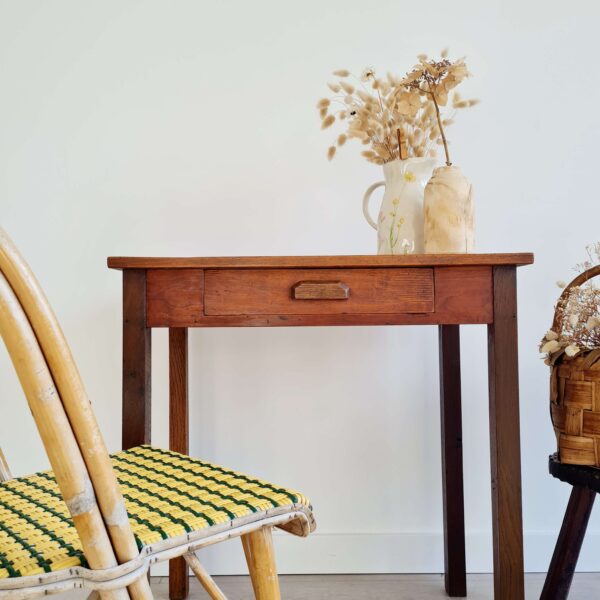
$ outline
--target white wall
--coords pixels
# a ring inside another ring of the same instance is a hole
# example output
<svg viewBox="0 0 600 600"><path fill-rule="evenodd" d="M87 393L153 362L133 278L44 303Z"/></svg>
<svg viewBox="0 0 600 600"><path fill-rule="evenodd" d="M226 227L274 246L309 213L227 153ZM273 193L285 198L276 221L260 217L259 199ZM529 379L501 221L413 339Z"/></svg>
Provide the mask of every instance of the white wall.
<svg viewBox="0 0 600 600"><path fill-rule="evenodd" d="M527 569L545 570L569 490L546 474L546 458L555 446L547 409L547 371L538 357L536 343L550 322L556 279L569 279L571 265L581 259L584 245L598 239L597 158L599 85L596 70L600 8L596 2L430 0L426 2L288 1L4 1L0 1L0 199L2 223L32 263L64 324L112 451L120 444L120 274L105 268L107 255L219 255L372 253L375 249L374 233L363 220L359 203L364 189L380 177L379 168L362 161L358 147L346 147L331 165L324 158L331 136L320 131L314 104L324 94L330 70L344 67L360 72L365 65L403 73L419 52L434 53L449 45L455 56L466 54L474 77L464 89L483 104L463 114L450 134L454 158L476 185L479 247L483 251L535 251L537 264L519 273L524 513ZM320 527L312 540L278 539L282 571L440 571L442 567L440 465L436 328L195 330L191 336L191 453L302 489L313 498ZM465 483L469 570L491 570L485 331L482 327L463 328ZM0 441L18 475L47 465L7 358L0 354ZM166 332L154 333L154 442L166 445ZM238 546L210 551L209 566L220 573L242 568ZM600 544L600 516L595 515L580 566L596 570Z"/></svg>

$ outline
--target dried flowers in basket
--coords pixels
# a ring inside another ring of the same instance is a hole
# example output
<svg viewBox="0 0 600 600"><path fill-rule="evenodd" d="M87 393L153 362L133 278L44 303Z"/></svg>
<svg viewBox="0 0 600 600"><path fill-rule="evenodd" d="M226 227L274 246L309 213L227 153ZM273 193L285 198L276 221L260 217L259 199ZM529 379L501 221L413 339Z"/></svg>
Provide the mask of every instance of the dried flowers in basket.
<svg viewBox="0 0 600 600"><path fill-rule="evenodd" d="M550 401L551 417L556 435L561 462L600 467L600 289L592 279L600 273L600 242L588 248L588 260L578 266L579 274L570 284L566 285L556 305L553 323L541 342L540 351L544 354L546 364L551 365Z"/></svg>
<svg viewBox="0 0 600 600"><path fill-rule="evenodd" d="M414 252L467 252L472 248L473 216L470 184L451 163L445 129L453 123L453 114L441 114L451 107L452 112L475 105L477 100L463 100L454 90L469 74L464 58L451 61L444 50L440 59L430 59L425 55L419 55L417 64L405 76L399 77L389 73L385 78L378 77L373 69L367 68L360 78L353 78L348 70L334 71L337 81L327 84L334 95L330 98L322 98L317 105L323 130L337 123L345 128L328 150L329 160L350 139L358 140L367 148L361 153L369 162L383 166L385 181L376 183L369 188L363 197L363 210L366 220L378 233L378 254L391 254ZM380 186L386 186L378 221L371 219L368 208L371 193ZM435 169L438 146L444 147L446 167ZM428 181L431 199L426 201ZM440 190L444 196L440 201Z"/></svg>

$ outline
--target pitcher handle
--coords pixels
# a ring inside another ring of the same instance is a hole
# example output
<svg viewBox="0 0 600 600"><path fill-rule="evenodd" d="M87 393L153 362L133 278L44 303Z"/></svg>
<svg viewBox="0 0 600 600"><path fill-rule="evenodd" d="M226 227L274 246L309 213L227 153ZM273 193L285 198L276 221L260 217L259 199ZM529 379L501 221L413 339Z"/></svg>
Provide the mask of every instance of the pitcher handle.
<svg viewBox="0 0 600 600"><path fill-rule="evenodd" d="M376 230L378 229L377 223L372 219L369 213L369 202L372 194L377 188L385 185L385 181L381 181L375 183L368 188L365 193L363 199L363 213L368 223Z"/></svg>

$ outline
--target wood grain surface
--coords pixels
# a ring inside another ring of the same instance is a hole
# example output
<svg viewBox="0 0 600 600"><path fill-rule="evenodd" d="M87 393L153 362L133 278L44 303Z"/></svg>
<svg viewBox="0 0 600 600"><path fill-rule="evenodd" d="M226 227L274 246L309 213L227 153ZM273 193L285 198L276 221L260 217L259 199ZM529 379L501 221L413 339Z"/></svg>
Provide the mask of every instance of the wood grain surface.
<svg viewBox="0 0 600 600"><path fill-rule="evenodd" d="M361 300L361 312L348 311L343 306L353 298L357 290L369 285L372 280L368 274L371 270L359 269L340 270L351 275L349 281L358 282L358 286L350 284L350 299L342 302L318 301L305 302L297 301L295 310L303 314L290 314L286 307L293 303L290 290L303 270L289 269L285 287L276 289L280 303L274 302L270 286L281 285L279 270L261 270L266 282L272 275L275 279L265 288L251 276L252 286L247 282L239 289L236 276L255 272L241 270L227 271L217 270L226 275L224 280L218 277L215 286L222 281L229 287L214 287L212 293L216 303L225 302L229 312L241 314L205 315L204 281L211 278L211 269L204 275L202 271L192 269L148 270L149 281L147 327L211 327L365 325L485 324L492 322L492 271L490 267L435 267L434 272L434 311L415 313L406 311L407 305L401 294L390 293L398 283L393 281L383 286L392 285L382 297L377 289L367 289ZM418 290L417 302L423 304L422 292ZM429 272L427 268L415 268L408 271ZM327 279L332 270L324 270L322 278ZM385 275L390 270L374 270ZM328 306L327 310L316 310L322 306ZM315 304L311 309L303 308L310 304ZM229 294L227 298L221 299L224 294Z"/></svg>
<svg viewBox="0 0 600 600"><path fill-rule="evenodd" d="M340 281L300 281L293 286L292 291L292 298L296 300L347 300L350 296L350 289L348 285Z"/></svg>
<svg viewBox="0 0 600 600"><path fill-rule="evenodd" d="M123 399L122 410L123 417L122 438L122 448L127 449L151 442L151 331L146 325L146 270L128 270L123 273L123 366L122 395Z"/></svg>
<svg viewBox="0 0 600 600"><path fill-rule="evenodd" d="M188 373L188 330L183 328L174 328L169 330L169 394L170 400L169 407L169 449L187 455L189 451ZM182 600L187 597L189 588L188 565L183 556L170 561L169 566L169 583L171 600Z"/></svg>
<svg viewBox="0 0 600 600"><path fill-rule="evenodd" d="M210 316L222 315L299 314L427 313L434 311L433 268L401 268L397 269L291 269L206 270L205 275L205 315ZM349 298L343 302L331 302L327 300L300 301L293 297L293 289L300 281L339 281L349 289Z"/></svg>
<svg viewBox="0 0 600 600"><path fill-rule="evenodd" d="M439 353L441 428L442 473L444 535L445 563L445 590L450 597L463 597L467 595L466 577L465 527L464 504L461 388L460 343L460 331L458 325L441 325L439 329Z"/></svg>
<svg viewBox="0 0 600 600"><path fill-rule="evenodd" d="M488 372L489 382L492 501L494 578L494 597L499 600L524 600L523 526L522 521L520 431L518 373L518 346L517 323L516 272L515 266L498 266L493 268L493 298L494 320L488 327Z"/></svg>
<svg viewBox="0 0 600 600"><path fill-rule="evenodd" d="M204 271L196 269L168 270L153 270L147 270L147 295L149 310L150 322L160 322L162 326L179 327L183 323L189 323L191 319L201 316L203 312Z"/></svg>
<svg viewBox="0 0 600 600"><path fill-rule="evenodd" d="M485 254L413 254L397 256L387 255L350 255L328 256L288 256L226 257L126 257L114 256L107 259L108 267L118 269L139 269L188 268L196 269L227 268L362 268L417 266L449 266L514 265L518 266L532 264L534 258L532 253L487 253Z"/></svg>

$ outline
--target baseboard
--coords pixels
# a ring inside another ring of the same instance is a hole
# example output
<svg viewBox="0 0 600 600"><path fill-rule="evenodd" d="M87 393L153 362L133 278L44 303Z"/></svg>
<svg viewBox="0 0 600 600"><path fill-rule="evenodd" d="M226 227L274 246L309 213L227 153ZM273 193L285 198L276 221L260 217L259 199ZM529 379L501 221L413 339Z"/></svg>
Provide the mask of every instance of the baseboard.
<svg viewBox="0 0 600 600"><path fill-rule="evenodd" d="M305 540L280 532L275 532L278 570L282 574L373 573L437 573L443 571L443 537L441 533L316 533ZM241 545L237 539L201 551L199 555L210 572L216 575L246 574L246 567ZM556 532L530 532L525 535L525 570L529 572L546 572L556 539ZM492 571L492 544L491 533L469 533L466 540L467 554L467 570L471 573L488 573ZM597 557L600 546L600 532L588 532L578 565L578 571L597 571L600 567ZM163 576L168 574L166 565L162 564L152 568L152 575Z"/></svg>

